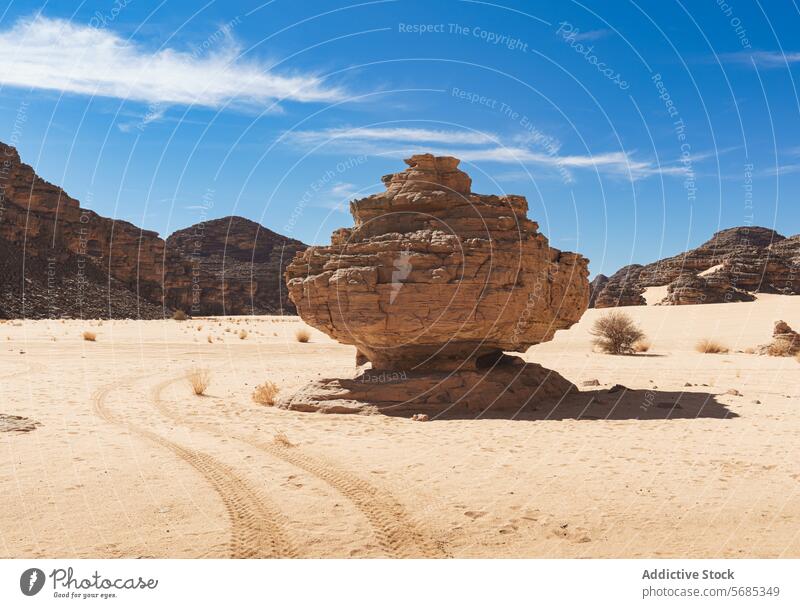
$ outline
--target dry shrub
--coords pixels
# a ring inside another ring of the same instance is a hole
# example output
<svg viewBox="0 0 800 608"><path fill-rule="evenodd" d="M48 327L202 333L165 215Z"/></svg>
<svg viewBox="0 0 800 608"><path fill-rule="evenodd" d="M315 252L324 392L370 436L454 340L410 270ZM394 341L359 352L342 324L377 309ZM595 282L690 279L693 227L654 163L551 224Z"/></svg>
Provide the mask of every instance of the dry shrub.
<svg viewBox="0 0 800 608"><path fill-rule="evenodd" d="M781 357L792 356L794 348L791 342L786 340L775 340L767 347L766 351L768 355L776 357Z"/></svg>
<svg viewBox="0 0 800 608"><path fill-rule="evenodd" d="M287 436L283 431L278 431L274 436L274 441L275 443L288 448L295 447L295 444L290 441Z"/></svg>
<svg viewBox="0 0 800 608"><path fill-rule="evenodd" d="M705 354L727 354L729 350L726 346L715 340L710 338L706 338L699 340L695 346L695 351Z"/></svg>
<svg viewBox="0 0 800 608"><path fill-rule="evenodd" d="M246 330L242 329L238 332L238 337L242 340L246 339L248 337L248 333Z"/></svg>
<svg viewBox="0 0 800 608"><path fill-rule="evenodd" d="M84 331L82 335L82 336L85 341L89 341L94 342L96 341L97 336L95 332L88 331Z"/></svg>
<svg viewBox="0 0 800 608"><path fill-rule="evenodd" d="M173 320L180 321L185 321L188 319L188 315L182 310L178 309L174 311L173 316Z"/></svg>
<svg viewBox="0 0 800 608"><path fill-rule="evenodd" d="M276 383L268 381L256 386L251 398L257 403L271 406L275 404L275 399L279 393L280 389Z"/></svg>
<svg viewBox="0 0 800 608"><path fill-rule="evenodd" d="M645 339L645 335L642 331L626 313L615 311L602 316L595 320L590 333L594 338L593 343L604 352L610 354L629 354L634 352L634 344Z"/></svg>
<svg viewBox="0 0 800 608"><path fill-rule="evenodd" d="M191 388L195 395L203 395L210 384L210 372L208 369L198 368L192 368L187 373L186 378Z"/></svg>
<svg viewBox="0 0 800 608"><path fill-rule="evenodd" d="M756 349L752 347L747 347L749 348L745 348L742 352L745 354L754 354L756 353Z"/></svg>
<svg viewBox="0 0 800 608"><path fill-rule="evenodd" d="M649 351L651 347L651 343L647 338L643 338L636 341L632 346L634 352L639 353L645 353Z"/></svg>
<svg viewBox="0 0 800 608"><path fill-rule="evenodd" d="M297 341L301 343L305 343L309 342L311 335L308 329L303 327L298 329L295 333L295 337Z"/></svg>

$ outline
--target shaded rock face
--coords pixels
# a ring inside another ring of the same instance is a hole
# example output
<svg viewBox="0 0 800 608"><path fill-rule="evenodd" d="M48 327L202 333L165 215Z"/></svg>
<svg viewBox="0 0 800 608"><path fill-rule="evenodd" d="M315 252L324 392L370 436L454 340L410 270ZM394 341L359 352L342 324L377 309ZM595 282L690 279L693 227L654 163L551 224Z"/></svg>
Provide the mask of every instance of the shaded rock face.
<svg viewBox="0 0 800 608"><path fill-rule="evenodd" d="M675 281L679 282L671 292L687 294L665 299L664 304L714 303L727 293L728 298L721 301L747 301L739 291L793 294L800 294L800 235L788 239L771 229L759 227L737 227L718 232L707 242L694 250L644 266L636 265L625 267L610 277L595 299L594 305L599 308L645 304L642 295L646 287L668 285ZM692 287L687 284L686 276L697 276ZM699 297L702 291L708 296L703 300Z"/></svg>
<svg viewBox="0 0 800 608"><path fill-rule="evenodd" d="M0 237L21 249L25 255L44 260L54 258L61 263L74 254L84 262L102 268L136 297L152 303L160 301L163 264L164 244L155 232L143 230L127 222L105 218L89 210L80 208L79 203L60 188L38 177L29 165L22 163L15 148L0 143L0 184L3 205L0 220Z"/></svg>
<svg viewBox="0 0 800 608"><path fill-rule="evenodd" d="M642 305L647 304L642 294L644 289L640 287L639 278L643 267L639 265L630 265L621 269L612 276L607 278L604 285L594 296L594 307L599 308Z"/></svg>
<svg viewBox="0 0 800 608"><path fill-rule="evenodd" d="M590 283L590 290L589 307L591 308L595 307L597 297L601 291L605 288L609 280L607 276L599 273Z"/></svg>
<svg viewBox="0 0 800 608"><path fill-rule="evenodd" d="M380 413L390 415L424 414L433 416L450 413L467 414L478 416L490 411L501 411L530 409L536 404L557 402L578 391L573 384L558 374L539 365L527 363L517 357L507 357L506 361L498 364L488 373L482 370L453 373L431 372L384 372L368 370L353 379L322 379L308 385L278 404L281 408L298 411L347 414L363 414Z"/></svg>
<svg viewBox="0 0 800 608"><path fill-rule="evenodd" d="M285 273L290 296L303 320L341 342L355 345L363 359L370 361L374 370L423 370L477 369L504 350L524 352L529 346L551 339L556 330L568 328L579 319L589 303L587 260L580 255L552 249L534 222L526 218L527 203L524 197L472 194L470 177L458 169L458 159L424 154L407 159L408 170L383 177L386 191L350 203L355 226L334 232L331 247L312 247L295 257Z"/></svg>
<svg viewBox="0 0 800 608"><path fill-rule="evenodd" d="M182 308L193 314L255 314L293 312L281 276L289 260L306 245L282 236L244 218L232 217L206 222L175 233L166 243L154 232L143 230L129 223L106 218L79 206L79 202L58 187L38 177L29 165L22 163L15 148L0 144L0 318L160 318L171 315L171 308Z"/></svg>
<svg viewBox="0 0 800 608"><path fill-rule="evenodd" d="M727 276L723 273L715 273L706 277L690 274L682 275L668 285L668 296L660 303L676 305L720 303L749 301L754 301L755 297L749 293L733 286Z"/></svg>
<svg viewBox="0 0 800 608"><path fill-rule="evenodd" d="M194 315L229 314L293 314L295 310L283 282L283 273L291 259L307 247L303 243L280 235L242 217L228 217L204 222L172 234L167 240L166 302L169 307L181 309Z"/></svg>

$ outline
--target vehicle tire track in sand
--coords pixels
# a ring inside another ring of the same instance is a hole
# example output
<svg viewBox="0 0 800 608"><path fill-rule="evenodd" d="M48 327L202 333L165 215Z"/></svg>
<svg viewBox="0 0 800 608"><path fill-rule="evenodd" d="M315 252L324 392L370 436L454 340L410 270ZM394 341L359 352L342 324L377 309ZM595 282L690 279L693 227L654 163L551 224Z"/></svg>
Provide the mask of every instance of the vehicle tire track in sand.
<svg viewBox="0 0 800 608"><path fill-rule="evenodd" d="M225 435L249 445L302 470L328 484L351 502L362 513L369 523L381 548L391 557L428 558L447 557L438 545L424 536L411 521L405 509L394 496L387 491L376 487L357 476L342 470L323 460L304 454L297 446L290 447L274 442L265 442L238 435ZM152 395L153 404L162 414L183 425L198 428L219 435L219 430L207 424L192 422L168 407L161 398L162 390L180 379L170 379L160 383L153 388Z"/></svg>
<svg viewBox="0 0 800 608"><path fill-rule="evenodd" d="M230 558L297 557L296 553L277 522L278 518L263 502L247 483L230 468L207 454L184 447L148 430L113 415L106 406L105 402L110 392L119 386L115 383L98 390L91 396L94 411L105 421L125 428L157 445L167 448L182 460L197 470L217 492L224 504L231 524Z"/></svg>

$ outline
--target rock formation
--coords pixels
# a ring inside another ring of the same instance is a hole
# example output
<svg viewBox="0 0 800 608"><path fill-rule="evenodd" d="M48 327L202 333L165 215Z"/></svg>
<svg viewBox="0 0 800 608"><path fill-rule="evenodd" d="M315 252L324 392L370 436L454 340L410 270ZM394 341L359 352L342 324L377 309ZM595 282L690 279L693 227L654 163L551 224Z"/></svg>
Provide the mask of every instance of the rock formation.
<svg viewBox="0 0 800 608"><path fill-rule="evenodd" d="M233 217L205 222L178 232L168 239L169 248L155 232L141 229L127 222L106 218L84 208L59 187L40 178L29 165L22 163L15 148L0 143L0 252L3 256L0 278L0 318L43 318L52 317L103 318L161 318L171 315L171 309L182 308L193 314L253 314L295 312L283 287L282 274L292 255L306 246L242 218Z"/></svg>
<svg viewBox="0 0 800 608"><path fill-rule="evenodd" d="M697 275L689 273L680 276L669 284L667 297L663 300L662 304L682 305L693 304L725 303L730 302L752 301L756 298L746 291L734 287L725 273L716 273L706 276Z"/></svg>
<svg viewBox="0 0 800 608"><path fill-rule="evenodd" d="M397 396L405 392L428 391L422 402L450 402L456 388L436 386L436 373L458 372L452 381L468 394L488 369L512 370L522 362L502 354L502 350L523 352L533 345L551 339L556 330L571 327L587 308L589 295L587 260L580 255L552 249L534 222L526 218L527 202L524 197L472 194L470 176L458 169L459 159L421 154L407 160L408 170L382 177L387 190L351 203L355 226L335 231L330 247L311 247L296 257L285 271L289 293L303 319L342 343L355 345L361 360L371 362L373 371L402 372L415 382L387 389ZM502 380L513 394L511 378L518 376L530 385L539 385L545 376L524 365ZM298 408L319 409L317 402L307 394L291 404ZM340 383L333 388L317 386L319 395L331 390L343 401ZM487 403L487 394L474 397L480 403ZM374 385L368 392L377 395Z"/></svg>
<svg viewBox="0 0 800 608"><path fill-rule="evenodd" d="M719 231L707 242L695 249L651 264L626 266L610 277L594 299L594 304L597 308L645 304L642 294L647 287L668 285L677 282L669 292L678 296L665 298L663 304L715 303L722 301L749 301L741 292L758 292L792 294L800 294L800 235L788 239L771 229L758 227L738 227ZM703 292L706 299L700 297Z"/></svg>
<svg viewBox="0 0 800 608"><path fill-rule="evenodd" d="M282 236L254 222L240 216L207 221L174 233L167 238L166 302L169 307L178 308L195 315L228 314L279 314L296 312L283 282L283 273L290 260L307 246L299 241Z"/></svg>
<svg viewBox="0 0 800 608"><path fill-rule="evenodd" d="M777 356L793 356L800 353L800 333L796 332L783 320L775 322L772 341L768 344L764 345L759 348L759 353Z"/></svg>
<svg viewBox="0 0 800 608"><path fill-rule="evenodd" d="M624 267L606 280L604 285L594 296L594 307L599 308L641 305L647 304L642 294L645 289L639 285L639 277L643 267L635 264Z"/></svg>
<svg viewBox="0 0 800 608"><path fill-rule="evenodd" d="M590 287L589 308L595 308L597 297L601 291L605 288L610 278L603 274L598 274L590 283Z"/></svg>

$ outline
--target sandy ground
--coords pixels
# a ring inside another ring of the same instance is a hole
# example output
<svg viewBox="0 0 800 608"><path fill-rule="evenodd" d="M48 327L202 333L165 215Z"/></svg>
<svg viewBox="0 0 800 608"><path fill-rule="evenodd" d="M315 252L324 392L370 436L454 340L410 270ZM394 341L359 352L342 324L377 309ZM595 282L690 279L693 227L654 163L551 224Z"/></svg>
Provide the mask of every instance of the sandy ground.
<svg viewBox="0 0 800 608"><path fill-rule="evenodd" d="M589 310L578 325L524 355L568 377L586 393L587 403L579 412L538 411L518 418L451 419L417 422L398 417L303 414L258 405L249 398L255 384L272 379L288 392L316 376L347 377L354 375L353 348L336 344L315 330L307 345L294 341L297 319L254 318L124 322L33 321L0 323L0 414L27 417L27 431L0 431L0 557L426 557L800 557L800 365L796 360L733 352L766 343L777 318L800 328L800 297L764 296L758 302L699 306L627 308L651 338L653 348L645 355L617 357L592 352L588 330L600 311ZM193 365L210 369L212 381L205 397L192 395L184 375ZM701 355L692 348L701 337L717 337L733 350L729 355ZM605 390L617 382L631 389L624 400ZM96 331L96 343L82 340L83 330ZM582 386L597 378L600 387Z"/></svg>

